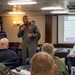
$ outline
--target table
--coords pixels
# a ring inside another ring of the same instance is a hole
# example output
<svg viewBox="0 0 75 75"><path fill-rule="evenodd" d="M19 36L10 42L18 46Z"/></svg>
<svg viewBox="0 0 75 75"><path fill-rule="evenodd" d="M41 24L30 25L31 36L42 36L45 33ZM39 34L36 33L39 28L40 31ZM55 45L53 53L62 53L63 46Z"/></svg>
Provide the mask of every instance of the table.
<svg viewBox="0 0 75 75"><path fill-rule="evenodd" d="M18 67L21 71L19 72L15 69L13 69L11 70L14 75L30 75L30 70L29 72L30 68L30 65L27 65Z"/></svg>

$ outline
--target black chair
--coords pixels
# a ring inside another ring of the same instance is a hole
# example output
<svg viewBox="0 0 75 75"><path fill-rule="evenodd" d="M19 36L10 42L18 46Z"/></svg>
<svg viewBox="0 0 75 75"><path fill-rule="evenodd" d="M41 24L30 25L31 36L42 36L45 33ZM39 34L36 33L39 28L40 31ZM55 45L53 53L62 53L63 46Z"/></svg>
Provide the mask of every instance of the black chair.
<svg viewBox="0 0 75 75"><path fill-rule="evenodd" d="M75 57L70 57L69 60L70 58L71 66L75 66ZM67 66L68 58L68 57L65 57L65 63Z"/></svg>
<svg viewBox="0 0 75 75"><path fill-rule="evenodd" d="M19 65L18 61L14 62L10 62L2 63L7 67L11 67L9 68L13 69L19 66Z"/></svg>
<svg viewBox="0 0 75 75"><path fill-rule="evenodd" d="M30 65L30 58L27 58L26 61L26 65Z"/></svg>

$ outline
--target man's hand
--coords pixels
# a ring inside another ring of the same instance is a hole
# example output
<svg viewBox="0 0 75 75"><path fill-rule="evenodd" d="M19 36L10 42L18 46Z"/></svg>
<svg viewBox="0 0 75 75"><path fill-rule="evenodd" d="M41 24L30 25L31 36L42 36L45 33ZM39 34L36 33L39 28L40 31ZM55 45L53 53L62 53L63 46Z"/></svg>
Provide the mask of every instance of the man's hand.
<svg viewBox="0 0 75 75"><path fill-rule="evenodd" d="M71 57L70 53L69 55L68 53L67 57Z"/></svg>
<svg viewBox="0 0 75 75"><path fill-rule="evenodd" d="M21 28L21 30L24 30L25 26L23 25Z"/></svg>
<svg viewBox="0 0 75 75"><path fill-rule="evenodd" d="M28 33L27 36L27 38L31 38L32 36L32 34Z"/></svg>

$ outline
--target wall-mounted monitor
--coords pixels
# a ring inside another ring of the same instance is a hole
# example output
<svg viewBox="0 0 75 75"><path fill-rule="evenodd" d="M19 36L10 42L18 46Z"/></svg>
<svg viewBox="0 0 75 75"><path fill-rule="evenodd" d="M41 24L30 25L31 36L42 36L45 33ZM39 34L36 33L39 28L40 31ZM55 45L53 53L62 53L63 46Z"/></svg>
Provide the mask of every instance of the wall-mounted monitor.
<svg viewBox="0 0 75 75"><path fill-rule="evenodd" d="M75 44L75 15L58 15L58 30L57 28L58 32L58 42L57 40L58 44Z"/></svg>

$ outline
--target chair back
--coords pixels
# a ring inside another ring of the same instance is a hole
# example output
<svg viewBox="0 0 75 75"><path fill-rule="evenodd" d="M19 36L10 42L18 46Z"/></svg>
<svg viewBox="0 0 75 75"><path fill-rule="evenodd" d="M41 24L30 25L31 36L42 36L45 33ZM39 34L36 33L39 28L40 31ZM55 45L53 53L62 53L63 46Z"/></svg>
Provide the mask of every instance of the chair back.
<svg viewBox="0 0 75 75"><path fill-rule="evenodd" d="M70 57L69 60L70 58L71 66L75 66L75 57ZM68 57L65 57L65 63L67 66L68 58Z"/></svg>
<svg viewBox="0 0 75 75"><path fill-rule="evenodd" d="M26 65L30 65L30 58L27 58L26 61Z"/></svg>
<svg viewBox="0 0 75 75"><path fill-rule="evenodd" d="M14 62L10 62L2 63L7 67L11 67L9 68L13 69L19 66L19 65L18 61Z"/></svg>

